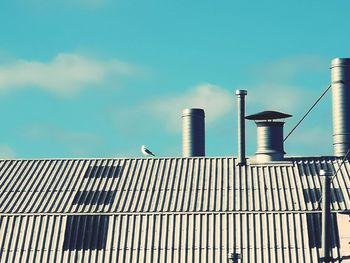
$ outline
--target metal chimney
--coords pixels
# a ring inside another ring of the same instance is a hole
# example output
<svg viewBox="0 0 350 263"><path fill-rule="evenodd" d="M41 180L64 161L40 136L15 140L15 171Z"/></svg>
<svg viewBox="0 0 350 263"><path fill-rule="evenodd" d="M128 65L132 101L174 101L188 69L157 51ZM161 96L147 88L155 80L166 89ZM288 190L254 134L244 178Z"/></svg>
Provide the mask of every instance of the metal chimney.
<svg viewBox="0 0 350 263"><path fill-rule="evenodd" d="M333 135L334 155L340 157L345 156L350 146L350 58L336 58L332 60L331 68L332 84L333 110Z"/></svg>
<svg viewBox="0 0 350 263"><path fill-rule="evenodd" d="M182 114L183 126L183 157L205 156L205 114L203 109L193 108L189 109L184 109Z"/></svg>
<svg viewBox="0 0 350 263"><path fill-rule="evenodd" d="M245 118L250 120L254 120L257 126L257 142L256 163L265 163L273 161L280 161L284 159L284 155L283 132L284 121L272 121L278 119L284 119L292 116L291 115L279 112L273 111L266 111L248 116Z"/></svg>
<svg viewBox="0 0 350 263"><path fill-rule="evenodd" d="M238 122L238 164L243 166L246 162L245 151L245 97L247 94L247 90L236 90L237 102Z"/></svg>

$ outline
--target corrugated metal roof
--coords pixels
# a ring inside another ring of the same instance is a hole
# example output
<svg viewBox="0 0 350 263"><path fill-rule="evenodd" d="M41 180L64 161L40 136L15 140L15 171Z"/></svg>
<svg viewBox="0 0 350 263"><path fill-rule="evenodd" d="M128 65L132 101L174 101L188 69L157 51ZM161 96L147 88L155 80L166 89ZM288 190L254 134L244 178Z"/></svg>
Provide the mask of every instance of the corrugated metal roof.
<svg viewBox="0 0 350 263"><path fill-rule="evenodd" d="M45 261L70 262L165 262L228 262L228 253L242 254L242 262L316 262L320 256L320 212L318 203L321 193L320 169L326 167L335 171L340 167L340 158L291 158L284 162L276 164L236 166L236 160L230 157L214 158L195 158L104 159L5 160L0 161L0 262ZM350 166L347 160L332 184L332 211L349 211L350 203ZM337 260L341 260L337 223L332 224L332 256ZM334 213L332 221L336 222Z"/></svg>
<svg viewBox="0 0 350 263"><path fill-rule="evenodd" d="M73 215L29 215L1 216L1 262L155 262L228 262L228 255L232 253L240 254L243 262L318 262L321 252L318 240L320 236L320 214L314 213L196 213L185 214L171 213L163 214ZM339 258L338 237L337 232L332 232L332 257L338 262ZM299 235L307 232L311 235ZM335 214L331 219L335 221Z"/></svg>
<svg viewBox="0 0 350 263"><path fill-rule="evenodd" d="M338 159L330 158L315 159L299 158L291 159L290 164L236 166L234 158L169 158L151 159L100 159L78 160L16 160L0 162L0 213L38 213L105 212L165 212L180 211L189 212L212 211L312 211L318 209L318 203L321 193L321 184L319 173L320 167L327 167L336 171L341 163ZM350 206L350 167L347 161L333 182L332 210L348 210Z"/></svg>

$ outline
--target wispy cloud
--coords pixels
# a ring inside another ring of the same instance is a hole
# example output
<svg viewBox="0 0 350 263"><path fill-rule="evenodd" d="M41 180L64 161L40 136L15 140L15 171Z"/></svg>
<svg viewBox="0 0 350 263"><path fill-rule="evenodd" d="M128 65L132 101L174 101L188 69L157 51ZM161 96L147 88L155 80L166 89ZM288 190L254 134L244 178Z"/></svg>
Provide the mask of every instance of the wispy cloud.
<svg viewBox="0 0 350 263"><path fill-rule="evenodd" d="M163 94L153 98L148 98L145 103L128 105L127 107L115 107L111 112L116 128L116 133L118 133L118 138L133 138L125 149L130 149L130 152L124 151L124 155L140 155L140 147L143 143L152 149L156 155L177 156L181 154L181 147L182 111L186 108L204 108L206 117L205 115L206 130L208 137L213 136L218 140L208 139L211 141L219 142L217 146L219 149L220 140L227 135L227 127L231 124L226 122L227 118L232 119L231 115L234 105L234 92L213 84L204 83L176 92ZM223 143L227 144L227 140ZM229 127L230 135L231 131Z"/></svg>
<svg viewBox="0 0 350 263"><path fill-rule="evenodd" d="M312 104L312 103L321 93L325 87L321 86L317 89L310 89L310 83L309 79L313 76L318 76L325 73L328 64L327 60L319 56L309 55L303 55L284 59L258 66L253 70L252 79L252 83L242 88L248 90L248 96L247 101L249 109L258 110L264 110L269 109L294 113L303 111ZM301 80L305 81L305 88L303 85Z"/></svg>
<svg viewBox="0 0 350 263"><path fill-rule="evenodd" d="M55 142L66 149L66 151L74 156L85 156L93 154L96 149L103 143L101 138L95 134L83 131L71 130L54 126L36 125L37 126L27 127L23 132L24 136L33 141L50 142Z"/></svg>
<svg viewBox="0 0 350 263"><path fill-rule="evenodd" d="M320 156L323 155L332 155L332 148L333 144L332 139L332 131L330 127L325 128L325 127L320 126L318 127L302 127L299 131L292 136L286 142L286 147L285 147L290 155L310 155L312 156L316 154Z"/></svg>
<svg viewBox="0 0 350 263"><path fill-rule="evenodd" d="M251 114L265 110L273 110L285 112L293 115L293 118L287 120L285 127L285 135L289 132L321 94L328 84L328 61L322 57L310 55L304 55L273 61L257 67L252 71L250 84L239 88L248 89L247 104L247 114ZM326 154L331 147L329 126L331 125L331 111L329 105L329 96L326 96L287 140L285 148L288 154L292 155L299 154L303 155L319 153ZM255 132L255 126L248 122L247 133ZM249 149L253 149L251 141L248 140Z"/></svg>
<svg viewBox="0 0 350 263"><path fill-rule="evenodd" d="M7 159L15 158L16 154L13 148L7 145L0 145L0 158Z"/></svg>
<svg viewBox="0 0 350 263"><path fill-rule="evenodd" d="M37 87L46 90L63 95L72 95L84 88L100 85L110 79L114 79L122 76L131 75L137 71L135 67L124 62L115 59L107 60L100 60L79 54L69 53L60 53L51 60L47 62L26 60L19 59L8 62L5 64L0 64L0 90L9 90L19 88Z"/></svg>
<svg viewBox="0 0 350 263"><path fill-rule="evenodd" d="M205 112L206 123L209 125L224 115L232 109L232 94L224 88L212 84L206 83L195 86L180 94L174 94L158 98L146 104L146 109L150 110L150 112L160 118L165 125L170 130L177 131L181 129L181 114L183 109L188 108L203 108Z"/></svg>
<svg viewBox="0 0 350 263"><path fill-rule="evenodd" d="M294 112L300 110L300 108L305 108L305 104L307 106L311 103L306 103L312 98L312 94L295 85L282 84L265 84L261 83L254 86L248 87L248 96L247 101L248 109L256 111L256 110L260 111L270 109L277 110L275 111L289 112L293 113Z"/></svg>
<svg viewBox="0 0 350 263"><path fill-rule="evenodd" d="M283 82L290 81L301 75L320 72L321 73L325 71L329 66L329 62L326 58L316 55L298 55L300 56L289 57L285 58L262 65L261 65L254 69L254 75L260 79L264 79L265 82L269 81L276 82Z"/></svg>
<svg viewBox="0 0 350 263"><path fill-rule="evenodd" d="M119 131L123 130L127 136L133 136L140 145L147 142L147 138L156 138L153 142L159 149L164 146L164 143L157 145L158 138L167 138L169 143L168 147L178 147L181 143L173 144L172 140L178 140L182 125L181 113L184 108L204 108L206 115L206 125L209 144L217 138L225 138L224 145L234 136L230 125L236 125L235 100L234 89L227 89L213 84L203 83L184 90L158 96L141 105L132 105L126 109L118 109L117 113L113 112ZM234 87L248 90L247 103L247 115L264 110L275 110L293 114L294 118L288 119L285 130L286 134L311 105L320 93L317 89L309 89L308 85L303 86L302 82L298 81L299 75L304 73L298 71L298 63L294 60L295 66L291 67L292 72L286 73L277 80L263 79L256 75L252 75L250 85ZM304 123L286 143L291 143L292 147L287 147L286 151L291 154L303 152L312 152L316 143L306 143L301 140L295 140L297 133L300 137L306 132L309 138L315 135L322 139L323 134L319 133L320 130L312 130L312 125ZM255 140L256 126L251 122L247 122L247 138L248 152L255 153ZM270 68L272 72L276 66L272 63L267 65L264 69ZM299 63L307 63L300 58ZM323 152L328 151L324 147ZM309 62L310 68L313 63Z"/></svg>

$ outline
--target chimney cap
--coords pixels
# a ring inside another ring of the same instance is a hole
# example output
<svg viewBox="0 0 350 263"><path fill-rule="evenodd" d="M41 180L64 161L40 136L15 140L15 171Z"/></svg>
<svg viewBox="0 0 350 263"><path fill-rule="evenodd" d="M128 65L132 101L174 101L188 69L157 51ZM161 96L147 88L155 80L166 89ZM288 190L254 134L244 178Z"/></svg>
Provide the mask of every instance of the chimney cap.
<svg viewBox="0 0 350 263"><path fill-rule="evenodd" d="M196 115L203 117L205 116L205 113L203 109L199 108L186 108L188 109L184 109L182 113L182 117L183 117L191 115L191 116Z"/></svg>
<svg viewBox="0 0 350 263"><path fill-rule="evenodd" d="M274 111L264 111L244 117L249 120L268 120L279 119L283 119L287 118L292 117L292 115L280 112Z"/></svg>
<svg viewBox="0 0 350 263"><path fill-rule="evenodd" d="M247 95L247 90L236 90L235 94L238 95Z"/></svg>
<svg viewBox="0 0 350 263"><path fill-rule="evenodd" d="M350 66L350 58L334 58L331 63L331 68L339 66Z"/></svg>

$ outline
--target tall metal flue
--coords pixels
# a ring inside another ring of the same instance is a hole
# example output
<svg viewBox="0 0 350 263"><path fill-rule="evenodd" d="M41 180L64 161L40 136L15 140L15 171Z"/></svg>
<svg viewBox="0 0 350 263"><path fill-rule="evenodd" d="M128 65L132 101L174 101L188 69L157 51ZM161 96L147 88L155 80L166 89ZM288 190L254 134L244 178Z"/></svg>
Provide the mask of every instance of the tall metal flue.
<svg viewBox="0 0 350 263"><path fill-rule="evenodd" d="M193 108L188 109L184 109L182 114L183 130L183 157L205 156L205 114L203 109Z"/></svg>
<svg viewBox="0 0 350 263"><path fill-rule="evenodd" d="M332 84L333 112L333 135L334 155L340 157L345 156L350 146L350 58L336 58L332 60L331 68Z"/></svg>
<svg viewBox="0 0 350 263"><path fill-rule="evenodd" d="M245 90L236 90L237 102L238 123L238 164L243 166L246 162L245 149L245 96L247 95L247 91Z"/></svg>

